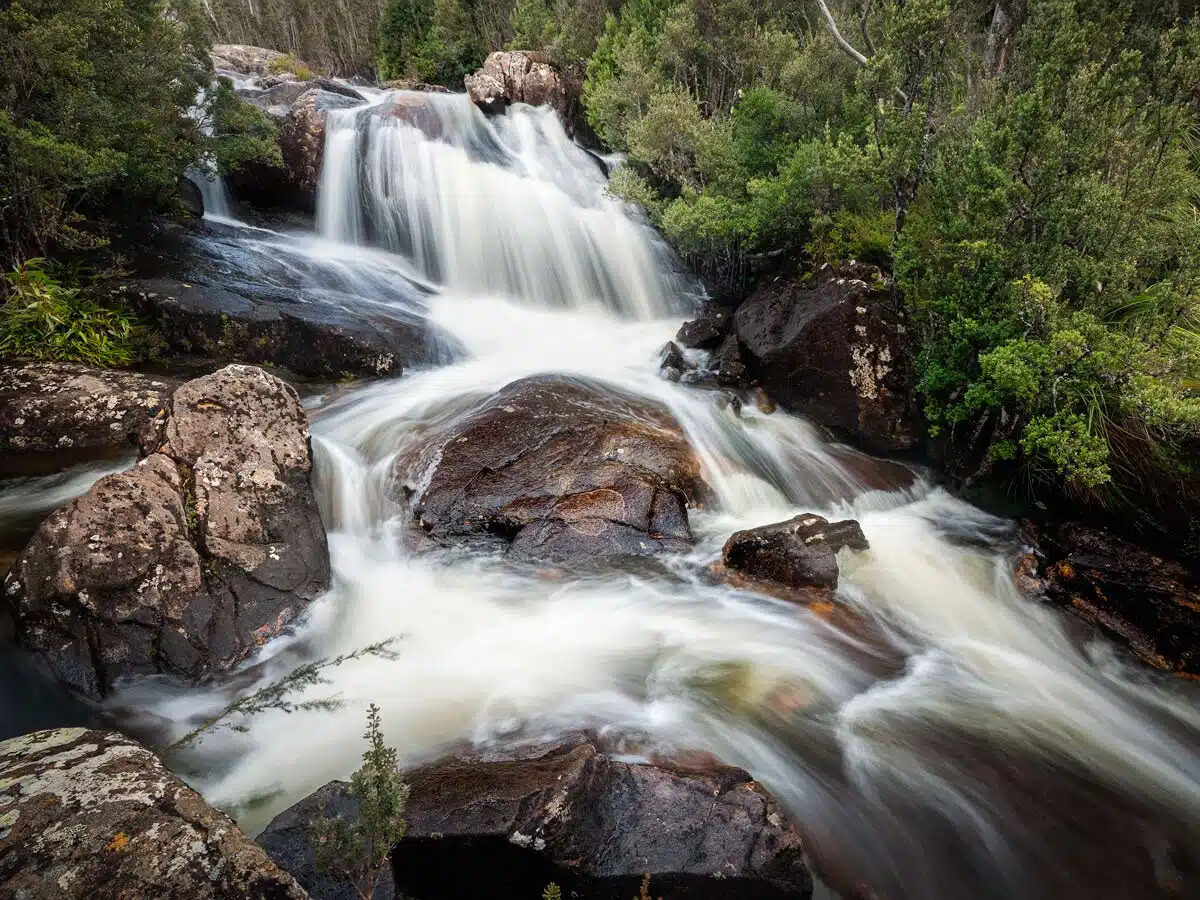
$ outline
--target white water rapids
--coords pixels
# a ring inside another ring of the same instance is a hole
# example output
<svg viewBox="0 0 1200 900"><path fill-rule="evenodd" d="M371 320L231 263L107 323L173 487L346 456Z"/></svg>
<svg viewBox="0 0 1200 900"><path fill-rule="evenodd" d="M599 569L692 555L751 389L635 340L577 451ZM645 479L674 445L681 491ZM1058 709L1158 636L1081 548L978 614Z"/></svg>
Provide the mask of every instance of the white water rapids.
<svg viewBox="0 0 1200 900"><path fill-rule="evenodd" d="M233 809L251 831L290 803L358 766L365 706L379 704L388 738L407 762L425 761L461 741L497 741L593 726L623 736L632 753L701 749L748 770L777 796L803 830L826 881L886 897L1153 897L1198 846L1200 712L1187 685L1154 680L1087 635L1082 640L1064 616L1018 595L1005 557L1007 525L920 479L900 488L893 468L828 442L801 418L719 404L715 393L661 379L657 353L688 313L693 285L637 213L606 194L602 166L569 141L552 113L520 106L488 121L462 96L421 96L419 127L391 114L391 93L360 109L330 114L316 237L245 232L278 255L336 261L341 278L353 278L357 259L374 260L365 278L380 279L380 266L433 288L422 314L461 350L455 361L352 389L313 405L316 477L336 578L291 638L274 643L235 683L245 693L306 661L333 657L395 635L395 658L366 657L324 671L328 679L298 699L339 698L337 711L264 712L240 722L245 731L215 730L179 761L209 800ZM387 498L389 464L433 425L527 374L582 374L665 405L685 428L716 500L692 513L695 549L638 567L558 574L515 567L494 556L464 551L409 555L395 537L397 510ZM704 576L731 532L809 512L859 519L872 549L843 555L839 602L859 614L860 624L716 583ZM118 705L151 710L177 735L230 701L230 688L185 692L153 679L125 686Z"/></svg>

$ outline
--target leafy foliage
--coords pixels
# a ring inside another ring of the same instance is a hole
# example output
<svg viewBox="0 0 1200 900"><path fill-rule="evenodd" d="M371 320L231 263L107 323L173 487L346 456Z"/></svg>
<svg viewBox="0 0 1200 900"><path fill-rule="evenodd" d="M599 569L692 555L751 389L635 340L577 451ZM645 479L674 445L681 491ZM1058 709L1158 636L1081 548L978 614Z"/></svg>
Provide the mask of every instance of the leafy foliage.
<svg viewBox="0 0 1200 900"><path fill-rule="evenodd" d="M261 110L237 96L230 85L221 78L212 90L207 109L212 135L208 143L209 152L218 172L223 175L240 172L253 165L282 166L283 162L278 138L278 125Z"/></svg>
<svg viewBox="0 0 1200 900"><path fill-rule="evenodd" d="M23 258L97 245L104 237L94 224L96 218L166 205L176 189L181 172L198 157L199 133L188 112L206 75L206 45L188 0L15 0L0 7L0 249L13 265Z"/></svg>
<svg viewBox="0 0 1200 900"><path fill-rule="evenodd" d="M77 362L104 367L128 365L133 359L134 323L122 313L81 298L77 290L65 287L45 269L45 259L31 259L15 269L4 279L4 302L0 310L0 355L44 360Z"/></svg>
<svg viewBox="0 0 1200 900"><path fill-rule="evenodd" d="M362 900L371 900L393 848L405 835L407 826L404 817L410 790L403 780L397 761L396 751L384 743L379 707L371 703L368 712L368 724L364 736L369 745L363 756L363 766L351 775L350 795L358 804L359 820L352 825L339 817L317 819L311 825L318 867L326 872L339 872L350 878Z"/></svg>

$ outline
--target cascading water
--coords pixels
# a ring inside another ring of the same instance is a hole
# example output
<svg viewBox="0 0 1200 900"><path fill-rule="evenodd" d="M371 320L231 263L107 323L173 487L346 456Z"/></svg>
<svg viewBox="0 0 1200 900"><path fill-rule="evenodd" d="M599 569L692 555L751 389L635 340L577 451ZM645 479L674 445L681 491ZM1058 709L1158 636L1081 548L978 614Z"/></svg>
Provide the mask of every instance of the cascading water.
<svg viewBox="0 0 1200 900"><path fill-rule="evenodd" d="M249 828L358 763L362 709L379 703L390 739L409 763L427 759L457 740L497 741L591 726L641 736L643 745L707 749L763 780L802 826L821 872L842 888L878 897L1151 897L1197 861L1200 715L1187 685L1158 682L1120 662L1105 645L1079 641L1059 614L1019 597L1001 551L1006 525L920 479L881 489L875 462L824 441L814 427L795 417L719 407L712 394L658 378L657 350L678 326L690 287L649 227L604 191L605 177L596 160L569 142L551 112L519 106L489 122L463 97L387 94L330 118L318 219L322 238L390 250L433 287L428 319L462 350L456 362L353 390L313 412L318 484L333 557L336 581L289 642L269 647L238 689L276 678L303 660L336 656L397 635L396 657L347 661L304 697L339 697L340 710L258 714L243 732L215 731L184 759L209 799L238 809ZM556 580L468 550L410 555L390 531L397 511L386 490L392 460L412 449L426 427L477 402L515 379L541 371L585 375L667 406L688 433L716 499L711 508L692 512L697 546L658 567ZM843 557L840 601L857 614L857 630L803 609L702 578L731 531L785 519L803 510L859 518L872 549ZM145 681L125 686L122 708L149 708L179 731L230 701L225 689L199 694Z"/></svg>

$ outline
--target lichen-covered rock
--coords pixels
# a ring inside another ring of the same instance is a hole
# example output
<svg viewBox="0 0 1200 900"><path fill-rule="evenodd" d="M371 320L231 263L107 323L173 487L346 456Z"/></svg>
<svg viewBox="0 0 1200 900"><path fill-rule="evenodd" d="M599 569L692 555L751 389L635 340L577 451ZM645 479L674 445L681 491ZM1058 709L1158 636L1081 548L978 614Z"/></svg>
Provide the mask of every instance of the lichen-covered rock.
<svg viewBox="0 0 1200 900"><path fill-rule="evenodd" d="M1039 526L1027 521L1021 530L1027 551L1018 558L1014 573L1018 586L1029 596L1046 599L1069 610L1110 637L1122 643L1145 662L1156 668L1200 676L1200 575L1174 560L1156 554L1101 529L1077 523Z"/></svg>
<svg viewBox="0 0 1200 900"><path fill-rule="evenodd" d="M537 897L548 882L558 883L564 896L625 899L637 895L643 876L650 874L652 896L750 900L809 898L812 886L798 832L787 822L774 800L743 770L712 763L690 767L628 763L606 755L585 735L546 745L522 748L504 754L452 757L409 773L408 835L393 850L393 874L399 894L417 897L472 897L480 884L488 885L489 895L504 900ZM275 820L261 838L269 849L308 839L298 824L320 813L321 805L308 799ZM335 783L321 790L323 804L345 790Z"/></svg>
<svg viewBox="0 0 1200 900"><path fill-rule="evenodd" d="M187 677L228 669L282 629L329 584L329 561L325 535L310 484L311 463L306 417L292 388L255 367L232 366L181 386L143 437L147 454L132 470L103 478L86 494L46 518L7 576L5 594L21 645L40 654L60 680L87 696L104 696L121 675L160 672Z"/></svg>
<svg viewBox="0 0 1200 900"><path fill-rule="evenodd" d="M906 451L917 443L919 430L914 400L912 355L903 312L877 269L854 267L835 271L827 266L819 273L813 287L788 278L771 281L760 288L735 312L735 330L747 352L749 370L773 398L788 410L805 415L852 442L874 452Z"/></svg>
<svg viewBox="0 0 1200 900"><path fill-rule="evenodd" d="M835 554L845 548L858 551L870 548L858 522L851 520L833 522L814 514L804 514L785 522L737 532L729 538L723 549L723 565L726 573L792 598L808 601L827 600L837 587L840 574Z"/></svg>
<svg viewBox="0 0 1200 900"><path fill-rule="evenodd" d="M686 508L702 491L698 462L682 433L667 411L595 383L556 377L534 377L515 382L429 439L418 454L399 459L395 472L397 499L411 504L416 522L434 539L490 538L505 541L511 556L542 560L578 560L627 555L648 555L663 549L685 547L691 540Z"/></svg>
<svg viewBox="0 0 1200 900"><path fill-rule="evenodd" d="M157 413L177 383L169 379L129 372L97 368L78 364L30 362L0 366L0 452L99 451L133 446L140 431Z"/></svg>
<svg viewBox="0 0 1200 900"><path fill-rule="evenodd" d="M227 817L216 811L148 751L118 734L78 728L38 732L0 743L0 896L17 900L247 900L304 900L308 895Z"/></svg>
<svg viewBox="0 0 1200 900"><path fill-rule="evenodd" d="M547 105L555 109L566 122L570 118L572 102L563 80L545 53L526 51L496 51L488 56L482 69L465 77L464 82L471 100L485 112L501 112L510 104L519 102L536 106Z"/></svg>

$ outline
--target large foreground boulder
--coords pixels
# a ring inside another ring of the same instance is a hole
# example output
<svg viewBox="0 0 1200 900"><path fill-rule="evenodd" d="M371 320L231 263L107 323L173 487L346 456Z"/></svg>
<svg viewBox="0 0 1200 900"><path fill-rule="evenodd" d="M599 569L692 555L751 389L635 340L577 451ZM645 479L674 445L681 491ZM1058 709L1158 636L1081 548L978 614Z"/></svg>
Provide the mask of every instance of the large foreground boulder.
<svg viewBox="0 0 1200 900"><path fill-rule="evenodd" d="M729 538L723 549L722 564L726 573L734 578L795 599L817 602L829 599L838 586L839 572L836 555L840 550L866 551L869 545L858 522L851 520L833 522L814 514L803 514L785 522L737 532Z"/></svg>
<svg viewBox="0 0 1200 900"><path fill-rule="evenodd" d="M1028 594L1064 606L1100 631L1130 648L1140 659L1154 667L1195 676L1200 674L1200 579L1195 571L1115 536L1104 530L1076 523L1042 526L1026 521L1021 531L1027 549L1017 562L1017 583Z"/></svg>
<svg viewBox="0 0 1200 900"><path fill-rule="evenodd" d="M465 77L464 82L471 100L484 111L490 113L502 112L508 105L519 102L535 106L548 105L555 109L566 123L573 115L574 101L561 75L551 64L547 54L533 51L498 51L490 54L480 70Z"/></svg>
<svg viewBox="0 0 1200 900"><path fill-rule="evenodd" d="M0 896L17 900L129 900L152 897L161 900L302 900L308 895L226 816L210 807L148 751L118 734L80 728L37 732L0 743Z"/></svg>
<svg viewBox="0 0 1200 900"><path fill-rule="evenodd" d="M912 353L902 310L878 270L863 266L836 270L826 267L817 273L815 285L783 278L765 284L737 309L734 319L736 335L745 349L749 371L782 407L807 416L853 443L873 452L909 451L917 443L919 431L913 397Z"/></svg>
<svg viewBox="0 0 1200 900"><path fill-rule="evenodd" d="M482 883L499 900L536 898L550 881L560 885L564 897L624 900L637 895L643 876L649 875L652 896L750 900L810 897L812 885L799 836L772 799L744 770L713 764L694 768L628 763L606 755L583 736L509 755L451 757L409 774L408 834L393 851L393 875L398 893L416 900L474 895ZM312 856L306 824L327 809L334 813L343 808L346 785L335 782L274 820L259 839L274 859L294 862ZM353 897L344 891L313 895L334 900ZM302 866L295 870L303 885L312 868Z"/></svg>
<svg viewBox="0 0 1200 900"><path fill-rule="evenodd" d="M135 443L137 435L156 415L177 383L171 380L141 374L68 363L26 362L0 366L0 452L48 452L66 450L92 452L131 448Z"/></svg>
<svg viewBox="0 0 1200 900"><path fill-rule="evenodd" d="M310 483L311 463L306 416L293 389L260 369L232 366L181 386L144 437L147 456L129 471L101 479L88 493L53 513L44 521L7 576L4 591L21 645L41 655L59 680L88 697L104 696L122 675L157 672L192 678L233 666L288 624L329 583L329 551Z"/></svg>
<svg viewBox="0 0 1200 900"><path fill-rule="evenodd" d="M486 538L503 541L511 557L562 561L648 555L664 549L682 549L692 541L686 507L702 493L699 464L677 424L665 410L593 382L541 376L515 382L429 439L418 451L397 461L394 482L398 500L410 503L416 524L432 537L441 541Z"/></svg>

